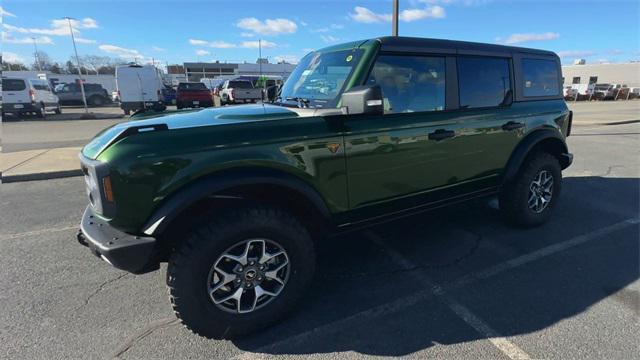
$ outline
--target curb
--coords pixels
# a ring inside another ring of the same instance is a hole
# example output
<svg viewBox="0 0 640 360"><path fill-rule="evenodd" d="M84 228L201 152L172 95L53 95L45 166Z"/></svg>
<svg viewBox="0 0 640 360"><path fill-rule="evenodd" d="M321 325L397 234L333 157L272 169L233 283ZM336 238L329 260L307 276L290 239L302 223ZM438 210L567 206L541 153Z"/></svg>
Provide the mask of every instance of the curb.
<svg viewBox="0 0 640 360"><path fill-rule="evenodd" d="M52 172L48 172L27 174L10 175L6 176L4 175L0 175L1 183L6 183L21 182L30 181L45 180L63 178L80 176L84 175L80 169L75 169L73 170L65 170Z"/></svg>

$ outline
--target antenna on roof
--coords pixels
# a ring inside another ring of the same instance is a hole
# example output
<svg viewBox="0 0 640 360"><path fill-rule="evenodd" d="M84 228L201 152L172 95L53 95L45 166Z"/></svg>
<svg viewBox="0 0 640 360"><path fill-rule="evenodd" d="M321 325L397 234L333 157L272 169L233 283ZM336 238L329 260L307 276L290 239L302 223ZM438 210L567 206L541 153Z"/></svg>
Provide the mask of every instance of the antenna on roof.
<svg viewBox="0 0 640 360"><path fill-rule="evenodd" d="M399 6L399 0L393 0L393 5L392 26L392 36L398 36L398 26Z"/></svg>

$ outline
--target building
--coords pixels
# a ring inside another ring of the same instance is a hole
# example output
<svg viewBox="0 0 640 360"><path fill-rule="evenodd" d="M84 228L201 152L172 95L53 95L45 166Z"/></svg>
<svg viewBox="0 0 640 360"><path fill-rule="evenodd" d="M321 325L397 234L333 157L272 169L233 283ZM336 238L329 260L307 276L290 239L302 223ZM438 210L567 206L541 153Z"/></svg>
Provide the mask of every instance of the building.
<svg viewBox="0 0 640 360"><path fill-rule="evenodd" d="M577 84L603 83L614 84L622 84L631 87L640 87L640 62L618 63L586 64L578 62L578 64L562 66L563 76L563 82L565 86Z"/></svg>
<svg viewBox="0 0 640 360"><path fill-rule="evenodd" d="M260 75L275 76L282 76L285 80L297 65L286 63L282 63L274 64L266 62L266 59L261 59L260 63L227 63L217 62L213 63L197 62L192 62L184 63L182 68L189 81L198 81L202 78L214 78L222 76ZM179 69L180 65L169 65L173 72ZM177 73L172 75L178 75Z"/></svg>

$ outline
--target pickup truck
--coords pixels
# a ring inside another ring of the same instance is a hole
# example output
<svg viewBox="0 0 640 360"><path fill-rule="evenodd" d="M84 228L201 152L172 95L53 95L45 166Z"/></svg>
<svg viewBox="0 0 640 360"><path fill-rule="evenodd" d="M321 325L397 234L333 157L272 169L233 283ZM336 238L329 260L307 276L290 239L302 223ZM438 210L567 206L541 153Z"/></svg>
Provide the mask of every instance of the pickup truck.
<svg viewBox="0 0 640 360"><path fill-rule="evenodd" d="M328 236L353 232L372 225L479 198L497 199L504 219L517 226L530 228L558 218L553 214L561 198L562 172L573 160L566 143L573 116L563 99L560 57L549 51L456 41L402 37L383 37L331 46L306 55L291 74L274 103L157 113L142 113L101 132L84 147L79 155L89 201L82 218L77 240L106 263L135 274L158 270L161 263L168 263L166 280L172 309L185 327L205 337L226 338L247 334L279 321L297 305L314 276L317 249Z"/></svg>
<svg viewBox="0 0 640 360"><path fill-rule="evenodd" d="M177 88L176 95L176 109L188 108L213 107L213 100L211 92L204 83L198 82L180 82Z"/></svg>
<svg viewBox="0 0 640 360"><path fill-rule="evenodd" d="M254 88L252 81L242 80L228 80L223 83L220 93L222 104L246 103L249 102L255 103L257 101L261 101L263 97L263 92L261 88Z"/></svg>

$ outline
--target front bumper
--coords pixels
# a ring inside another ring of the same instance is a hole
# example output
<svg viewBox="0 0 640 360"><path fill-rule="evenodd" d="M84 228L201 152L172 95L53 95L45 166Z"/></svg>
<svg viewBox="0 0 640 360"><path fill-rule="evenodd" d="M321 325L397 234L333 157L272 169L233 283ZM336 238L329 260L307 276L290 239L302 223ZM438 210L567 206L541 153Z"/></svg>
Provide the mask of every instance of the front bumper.
<svg viewBox="0 0 640 360"><path fill-rule="evenodd" d="M88 247L92 253L118 269L124 270L136 274L144 273L155 270L159 268L159 262L154 261L154 253L156 242L156 238L131 235L120 231L114 228L104 221L94 215L90 206L88 206L85 211L80 224L80 229L77 235L77 240L83 245Z"/></svg>

